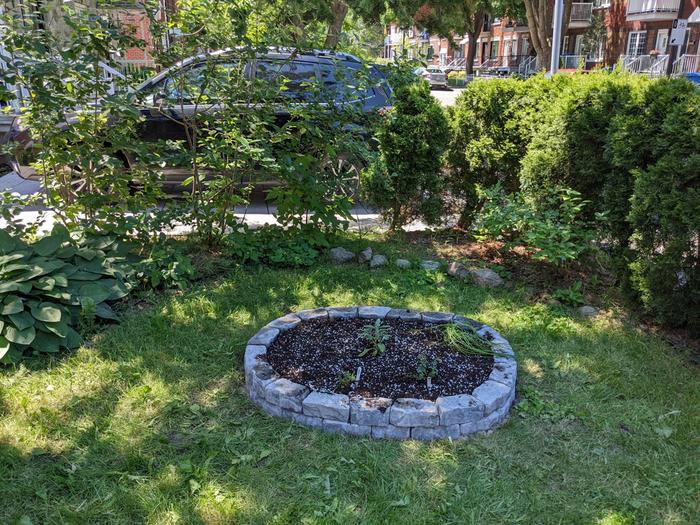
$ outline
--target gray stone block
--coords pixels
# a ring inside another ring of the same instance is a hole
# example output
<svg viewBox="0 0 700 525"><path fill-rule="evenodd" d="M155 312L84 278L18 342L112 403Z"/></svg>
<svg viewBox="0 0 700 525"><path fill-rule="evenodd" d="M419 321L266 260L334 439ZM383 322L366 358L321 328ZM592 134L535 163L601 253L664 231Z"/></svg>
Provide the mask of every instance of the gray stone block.
<svg viewBox="0 0 700 525"><path fill-rule="evenodd" d="M360 252L358 256L358 261L363 264L370 262L373 256L373 251L371 247L368 247Z"/></svg>
<svg viewBox="0 0 700 525"><path fill-rule="evenodd" d="M456 439L461 436L460 427L459 423L453 425L445 426L441 425L433 427L413 427L411 430L411 438L417 440L424 441L428 441L451 438Z"/></svg>
<svg viewBox="0 0 700 525"><path fill-rule="evenodd" d="M410 438L410 427L398 427L391 425L387 426L373 426L371 432L372 437L376 439L393 439L404 440Z"/></svg>
<svg viewBox="0 0 700 525"><path fill-rule="evenodd" d="M434 426L439 424L439 415L435 403L431 401L411 398L400 398L395 400L390 411L390 424L401 427L426 426Z"/></svg>
<svg viewBox="0 0 700 525"><path fill-rule="evenodd" d="M403 259L396 259L395 264L398 268L403 269L407 269L411 267L411 263L409 260Z"/></svg>
<svg viewBox="0 0 700 525"><path fill-rule="evenodd" d="M496 381L510 387L514 385L516 380L517 366L514 360L510 359L505 361L497 361L498 357L494 361L494 366L488 380Z"/></svg>
<svg viewBox="0 0 700 525"><path fill-rule="evenodd" d="M346 422L349 420L349 414L350 410L349 403L349 399L347 395L325 393L319 392L312 392L303 400L303 413L309 416L320 417L324 419Z"/></svg>
<svg viewBox="0 0 700 525"><path fill-rule="evenodd" d="M342 247L335 247L330 250L330 254L331 262L335 264L341 264L346 263L352 261L355 257L354 253Z"/></svg>
<svg viewBox="0 0 700 525"><path fill-rule="evenodd" d="M383 426L389 424L389 420L390 408L392 404L392 400L388 398L360 398L360 399L350 399L350 422L356 424L364 425Z"/></svg>
<svg viewBox="0 0 700 525"><path fill-rule="evenodd" d="M420 321L422 319L420 311L418 312L406 309L391 309L386 316L387 319L396 319L416 321Z"/></svg>
<svg viewBox="0 0 700 525"><path fill-rule="evenodd" d="M262 345L247 345L246 347L244 359L244 370L248 373L258 361L258 358L266 355L267 348Z"/></svg>
<svg viewBox="0 0 700 525"><path fill-rule="evenodd" d="M478 269L469 270L471 278L475 284L485 287L497 287L503 285L503 280L497 273L490 269L486 268L482 268Z"/></svg>
<svg viewBox="0 0 700 525"><path fill-rule="evenodd" d="M276 328L281 331L285 331L291 329L295 327L301 323L301 319L297 315L293 314L287 314L268 323L267 327L272 328Z"/></svg>
<svg viewBox="0 0 700 525"><path fill-rule="evenodd" d="M258 399L254 401L263 411L270 415L278 417L287 417L288 412L276 405L271 404L263 399Z"/></svg>
<svg viewBox="0 0 700 525"><path fill-rule="evenodd" d="M252 397L261 399L261 400L265 398L265 389L267 385L277 379L278 376L272 367L266 362L258 361L250 370L250 376L249 393Z"/></svg>
<svg viewBox="0 0 700 525"><path fill-rule="evenodd" d="M328 318L328 311L324 308L319 308L313 309L304 310L297 312L298 317L303 321L306 321L314 319L324 318Z"/></svg>
<svg viewBox="0 0 700 525"><path fill-rule="evenodd" d="M422 261L421 261L420 265L422 269L434 271L439 269L441 265L440 261L424 260Z"/></svg>
<svg viewBox="0 0 700 525"><path fill-rule="evenodd" d="M289 413L291 419L298 424L315 428L321 429L323 425L323 419L318 417L310 416L294 412Z"/></svg>
<svg viewBox="0 0 700 525"><path fill-rule="evenodd" d="M350 318L354 318L358 316L358 307L333 307L331 308L327 308L328 314L331 319Z"/></svg>
<svg viewBox="0 0 700 525"><path fill-rule="evenodd" d="M451 313L439 312L422 312L422 319L424 322L428 322L440 324L450 323L455 315Z"/></svg>
<svg viewBox="0 0 700 525"><path fill-rule="evenodd" d="M465 325L470 327L477 331L482 328L484 324L472 319L462 316L456 315L453 319L453 323Z"/></svg>
<svg viewBox="0 0 700 525"><path fill-rule="evenodd" d="M477 432L485 432L495 428L504 422L507 416L507 410L498 410L480 420L469 428L465 428L466 432L461 429L463 434L467 434Z"/></svg>
<svg viewBox="0 0 700 525"><path fill-rule="evenodd" d="M335 433L359 436L367 436L371 435L371 426L353 424L345 422L323 419L323 430L331 433Z"/></svg>
<svg viewBox="0 0 700 525"><path fill-rule="evenodd" d="M279 328L272 328L264 327L255 334L248 342L249 345L263 345L268 348L272 342L273 342L280 332Z"/></svg>
<svg viewBox="0 0 700 525"><path fill-rule="evenodd" d="M360 306L359 309L359 317L365 319L383 319L392 308L380 306Z"/></svg>
<svg viewBox="0 0 700 525"><path fill-rule="evenodd" d="M472 394L475 398L484 404L484 414L489 415L495 410L501 407L508 398L514 388L495 381L488 380L475 389Z"/></svg>
<svg viewBox="0 0 700 525"><path fill-rule="evenodd" d="M440 425L452 425L478 421L484 416L484 405L479 400L472 396L467 394L439 397L435 402L438 409L440 420Z"/></svg>
<svg viewBox="0 0 700 525"><path fill-rule="evenodd" d="M296 412L302 412L302 402L309 393L309 389L302 385L293 382L285 378L280 378L268 384L265 389L265 398L267 402L279 406L284 409Z"/></svg>

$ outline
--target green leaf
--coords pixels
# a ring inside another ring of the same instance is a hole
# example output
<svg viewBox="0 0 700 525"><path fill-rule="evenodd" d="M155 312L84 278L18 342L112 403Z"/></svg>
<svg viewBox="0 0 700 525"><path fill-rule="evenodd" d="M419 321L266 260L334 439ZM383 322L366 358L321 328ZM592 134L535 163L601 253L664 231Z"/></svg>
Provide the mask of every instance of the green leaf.
<svg viewBox="0 0 700 525"><path fill-rule="evenodd" d="M78 332L69 326L67 332L64 342L64 346L69 349L78 348L82 343L82 338Z"/></svg>
<svg viewBox="0 0 700 525"><path fill-rule="evenodd" d="M44 323L41 328L45 328L44 332L52 333L62 338L67 337L69 327L67 323L62 321L57 323Z"/></svg>
<svg viewBox="0 0 700 525"><path fill-rule="evenodd" d="M79 281L94 281L100 279L101 275L98 273L89 272L85 271L81 271L79 270L69 276L70 280Z"/></svg>
<svg viewBox="0 0 700 525"><path fill-rule="evenodd" d="M11 253L11 254L0 256L0 266L5 265L13 261L21 259L25 256L23 253Z"/></svg>
<svg viewBox="0 0 700 525"><path fill-rule="evenodd" d="M122 298L129 294L131 287L123 281L116 279L104 279L99 282L110 290L110 295L106 300L117 300Z"/></svg>
<svg viewBox="0 0 700 525"><path fill-rule="evenodd" d="M95 315L103 319L107 319L117 321L120 319L117 315L107 303L100 303L96 305Z"/></svg>
<svg viewBox="0 0 700 525"><path fill-rule="evenodd" d="M84 259L88 260L89 261L93 260L96 256L97 255L97 251L93 249L87 248L79 248L77 251L77 255Z"/></svg>
<svg viewBox="0 0 700 525"><path fill-rule="evenodd" d="M100 303L108 299L113 292L108 288L99 283L88 283L80 287L79 291L79 295L81 299L86 298L90 298L96 304Z"/></svg>
<svg viewBox="0 0 700 525"><path fill-rule="evenodd" d="M23 311L18 313L8 315L9 318L17 329L21 331L34 325L35 321L29 312Z"/></svg>
<svg viewBox="0 0 700 525"><path fill-rule="evenodd" d="M62 287L64 288L68 286L68 279L66 275L62 273L56 273L58 274L53 274L52 277L53 278L55 282L55 286Z"/></svg>
<svg viewBox="0 0 700 525"><path fill-rule="evenodd" d="M21 299L13 294L6 296L0 309L0 314L5 315L15 314L23 311L24 309L23 303Z"/></svg>
<svg viewBox="0 0 700 525"><path fill-rule="evenodd" d="M29 327L24 330L19 330L12 326L8 325L5 329L4 335L6 339L12 343L23 345L27 345L31 344L34 339L36 335L36 331L33 325Z"/></svg>
<svg viewBox="0 0 700 525"><path fill-rule="evenodd" d="M34 288L45 291L51 291L55 285L56 281L52 278L46 276L34 281L33 286Z"/></svg>
<svg viewBox="0 0 700 525"><path fill-rule="evenodd" d="M8 352L12 346L10 342L6 338L1 335L0 336L0 360L1 362L3 358Z"/></svg>
<svg viewBox="0 0 700 525"><path fill-rule="evenodd" d="M50 323L57 323L61 321L62 315L61 309L53 304L48 302L43 302L38 305L31 307L31 312L34 318L38 320Z"/></svg>
<svg viewBox="0 0 700 525"><path fill-rule="evenodd" d="M29 283L10 281L12 282L8 282L0 283L0 294L5 293L16 291L26 294L30 292L33 286Z"/></svg>
<svg viewBox="0 0 700 525"><path fill-rule="evenodd" d="M5 230L0 230L0 254L7 254L14 251L18 245L18 241Z"/></svg>
<svg viewBox="0 0 700 525"><path fill-rule="evenodd" d="M70 240L70 233L67 227L60 223L56 223L53 227L51 232L51 236L57 238L62 242L66 242Z"/></svg>
<svg viewBox="0 0 700 525"><path fill-rule="evenodd" d="M72 257L76 254L77 250L74 246L69 245L59 249L54 255L58 258L63 259L68 259Z"/></svg>
<svg viewBox="0 0 700 525"><path fill-rule="evenodd" d="M59 236L49 235L40 239L32 245L32 247L38 255L45 257L55 253L58 249L62 243L62 239Z"/></svg>
<svg viewBox="0 0 700 525"><path fill-rule="evenodd" d="M32 345L33 348L42 352L55 353L59 351L60 347L63 343L63 338L60 337L54 334L42 332L37 332Z"/></svg>

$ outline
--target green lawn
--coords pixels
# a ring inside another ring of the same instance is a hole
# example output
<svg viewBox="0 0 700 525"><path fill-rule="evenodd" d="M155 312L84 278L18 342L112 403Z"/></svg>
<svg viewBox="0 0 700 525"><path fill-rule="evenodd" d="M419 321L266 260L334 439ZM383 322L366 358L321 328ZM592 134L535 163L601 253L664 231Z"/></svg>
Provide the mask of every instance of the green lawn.
<svg viewBox="0 0 700 525"><path fill-rule="evenodd" d="M607 316L591 321L576 318L564 307L529 303L528 293L517 286L490 291L416 270L403 272L393 268L370 272L357 266L335 267L321 264L309 270L240 269L179 296L161 295L150 309L127 315L122 324L102 332L91 347L51 360L41 358L0 373L0 523L190 524L209 523L410 523L420 524L605 523L698 523L700 479L700 376L686 355ZM242 363L245 341L268 321L291 310L322 305L379 304L452 311L492 324L512 342L519 363L518 404L505 426L490 435L452 443L390 442L330 435L265 415L246 399Z"/></svg>

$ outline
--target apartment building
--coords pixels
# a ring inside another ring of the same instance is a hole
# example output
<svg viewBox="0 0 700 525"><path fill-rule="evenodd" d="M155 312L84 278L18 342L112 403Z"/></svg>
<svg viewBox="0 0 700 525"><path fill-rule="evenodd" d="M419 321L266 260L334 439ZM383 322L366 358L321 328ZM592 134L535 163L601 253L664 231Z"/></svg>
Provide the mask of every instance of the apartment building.
<svg viewBox="0 0 700 525"><path fill-rule="evenodd" d="M680 14L681 0L595 0L591 2L573 2L568 27L562 42L560 68L565 69L590 69L622 63L623 67L634 72L650 74L664 74L669 59L669 40L673 22L676 18L687 19L689 23L684 42L679 48L673 70L678 73L700 70L700 0L684 0ZM535 53L530 44L529 29L526 23L505 18L486 18L477 43L475 67L479 70L506 72L522 71L524 63L530 66L535 62L529 59ZM428 57L431 64L451 69L464 69L467 37L454 35L455 48L450 47L448 40L435 37L418 28L402 28L392 25L388 26L383 56L390 57L405 49L409 55Z"/></svg>

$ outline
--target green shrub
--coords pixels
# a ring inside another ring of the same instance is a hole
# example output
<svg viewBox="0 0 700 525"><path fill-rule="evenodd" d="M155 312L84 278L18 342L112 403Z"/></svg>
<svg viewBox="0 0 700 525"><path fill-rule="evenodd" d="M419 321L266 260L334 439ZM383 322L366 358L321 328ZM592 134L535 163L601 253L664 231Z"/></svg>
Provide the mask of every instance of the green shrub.
<svg viewBox="0 0 700 525"><path fill-rule="evenodd" d="M389 221L392 229L397 229L419 217L430 223L436 223L442 217L444 187L442 159L449 135L448 123L442 108L432 96L426 83L418 83L401 88L396 93L395 107L388 113L377 134L381 154L361 175L362 192L369 202L376 206Z"/></svg>
<svg viewBox="0 0 700 525"><path fill-rule="evenodd" d="M275 226L267 225L257 229L250 229L244 226L231 233L226 239L226 253L240 263L262 263L282 267L307 267L315 263L320 254L320 250L328 246L328 242L320 232L312 228L298 228L285 229Z"/></svg>
<svg viewBox="0 0 700 525"><path fill-rule="evenodd" d="M700 93L687 87L669 84L667 94L672 96L673 103L666 104L666 113L658 116L656 134L648 137L652 163L644 169L636 170L629 218L632 229L632 260L630 264L632 288L638 293L644 307L661 321L674 326L686 325L696 332L700 331ZM650 112L657 108L650 106Z"/></svg>
<svg viewBox="0 0 700 525"><path fill-rule="evenodd" d="M122 267L131 246L110 236L92 237L84 234L71 236L64 226L56 224L51 233L32 243L25 242L18 236L0 229L0 361L16 361L28 350L53 353L62 348L74 348L80 344L81 338L74 328L82 318L94 316L104 319L117 320L117 316L106 301L121 299L129 293L131 286L125 279Z"/></svg>
<svg viewBox="0 0 700 525"><path fill-rule="evenodd" d="M513 80L472 81L459 97L451 113L451 134L448 152L450 171L449 183L452 194L462 202L459 222L462 227L468 227L480 204L476 191L477 185L490 186L499 183L508 191L514 191L518 186L519 163L524 153L526 144L516 114L516 106L512 101L522 93L524 83Z"/></svg>

